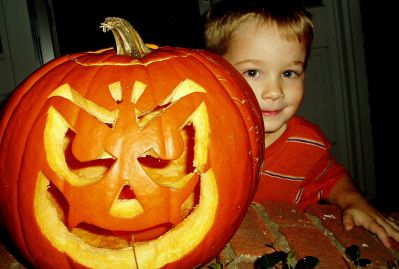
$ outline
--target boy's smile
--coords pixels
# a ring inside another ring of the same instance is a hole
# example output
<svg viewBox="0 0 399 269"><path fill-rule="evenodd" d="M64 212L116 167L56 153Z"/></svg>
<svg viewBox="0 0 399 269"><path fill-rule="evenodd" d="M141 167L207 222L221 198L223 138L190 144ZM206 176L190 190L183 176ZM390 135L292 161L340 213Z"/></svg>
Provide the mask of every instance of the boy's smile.
<svg viewBox="0 0 399 269"><path fill-rule="evenodd" d="M274 110L272 111L262 110L262 113L263 117L274 116L279 114L282 110Z"/></svg>

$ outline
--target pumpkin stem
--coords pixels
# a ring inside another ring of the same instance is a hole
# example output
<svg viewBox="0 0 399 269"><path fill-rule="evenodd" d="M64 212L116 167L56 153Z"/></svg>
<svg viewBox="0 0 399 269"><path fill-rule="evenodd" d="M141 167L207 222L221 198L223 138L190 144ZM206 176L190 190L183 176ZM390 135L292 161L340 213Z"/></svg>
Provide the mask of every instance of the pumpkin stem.
<svg viewBox="0 0 399 269"><path fill-rule="evenodd" d="M150 53L151 49L145 44L135 29L131 26L129 22L121 18L115 17L107 17L100 27L105 32L111 30L114 36L116 44L117 55L124 55L131 56L135 58L141 58Z"/></svg>

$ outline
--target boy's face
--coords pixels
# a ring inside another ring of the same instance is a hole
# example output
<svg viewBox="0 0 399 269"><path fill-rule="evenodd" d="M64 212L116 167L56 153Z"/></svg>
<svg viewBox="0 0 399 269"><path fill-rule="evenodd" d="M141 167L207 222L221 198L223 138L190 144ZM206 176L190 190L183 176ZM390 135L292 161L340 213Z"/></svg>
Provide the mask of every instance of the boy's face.
<svg viewBox="0 0 399 269"><path fill-rule="evenodd" d="M302 101L304 93L304 79L305 71L306 49L304 45L298 42L294 41L289 42L279 35L278 28L272 24L266 23L260 25L253 21L246 23L236 31L227 51L223 56L227 60L242 74L252 88L256 96L261 108L266 132L266 136L273 134L281 133L286 128L286 123L298 110Z"/></svg>

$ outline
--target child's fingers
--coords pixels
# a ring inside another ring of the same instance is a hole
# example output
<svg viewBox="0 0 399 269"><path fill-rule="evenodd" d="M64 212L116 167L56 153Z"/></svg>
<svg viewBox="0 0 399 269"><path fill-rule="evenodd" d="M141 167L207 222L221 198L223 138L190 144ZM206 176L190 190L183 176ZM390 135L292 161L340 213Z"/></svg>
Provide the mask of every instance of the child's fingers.
<svg viewBox="0 0 399 269"><path fill-rule="evenodd" d="M384 218L380 223L380 225L384 227L384 228L390 237L392 237L395 241L399 242L399 226L396 221L389 218Z"/></svg>
<svg viewBox="0 0 399 269"><path fill-rule="evenodd" d="M392 226L397 230L399 231L399 221L389 216L388 215L387 220L391 225Z"/></svg>
<svg viewBox="0 0 399 269"><path fill-rule="evenodd" d="M353 215L349 212L348 211L344 211L343 214L343 220L342 218L343 225L345 229L346 230L350 230L354 227L355 223Z"/></svg>

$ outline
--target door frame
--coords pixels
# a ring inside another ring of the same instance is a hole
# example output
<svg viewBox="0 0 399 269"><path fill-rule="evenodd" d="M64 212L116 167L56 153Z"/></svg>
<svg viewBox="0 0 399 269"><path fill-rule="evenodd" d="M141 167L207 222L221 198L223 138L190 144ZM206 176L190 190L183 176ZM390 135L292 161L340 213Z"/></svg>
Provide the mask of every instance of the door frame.
<svg viewBox="0 0 399 269"><path fill-rule="evenodd" d="M0 0L0 22L1 24L0 31L2 50L0 58L2 69L6 70L4 81L0 85L0 102L4 101L21 82L35 70L55 57L50 26L50 21L47 12L47 4L46 0L25 1L5 0Z"/></svg>
<svg viewBox="0 0 399 269"><path fill-rule="evenodd" d="M376 185L374 161L374 153L368 87L363 34L361 20L361 11L359 1L336 0L331 2L335 28L335 34L337 42L338 62L341 94L345 109L344 111L345 125L345 139L349 145L348 158L348 163L352 164L350 168L354 176L354 180L369 199L375 198L376 194Z"/></svg>

